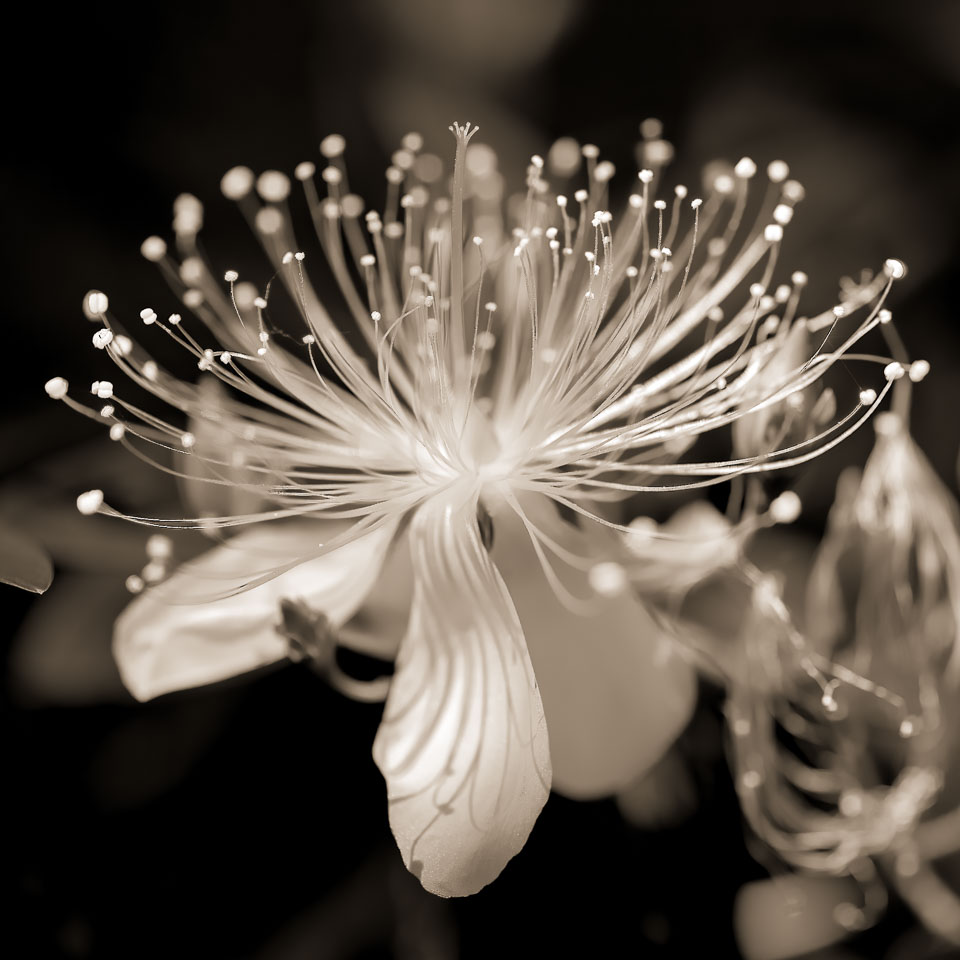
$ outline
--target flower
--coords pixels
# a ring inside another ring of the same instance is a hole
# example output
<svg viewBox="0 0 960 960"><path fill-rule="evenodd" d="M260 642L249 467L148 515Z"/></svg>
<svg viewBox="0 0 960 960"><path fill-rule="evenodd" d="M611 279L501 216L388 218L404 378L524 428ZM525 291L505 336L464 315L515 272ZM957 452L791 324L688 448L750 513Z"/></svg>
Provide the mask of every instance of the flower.
<svg viewBox="0 0 960 960"><path fill-rule="evenodd" d="M648 120L639 183L616 226L607 205L614 168L594 146L559 140L547 157L552 170L570 176L585 157L588 184L569 198L550 192L541 156L531 158L524 193L509 200L515 226L503 225L503 182L491 148L471 143L477 128L454 123L456 150L450 194L431 195L440 162L410 133L388 169L386 209L369 211L348 186L342 137L322 141L324 199L311 161L296 168L326 261L363 342L360 350L327 312L309 278L287 206L291 180L279 171L229 170L221 188L245 213L277 273L260 289L226 270L227 294L196 244L204 213L198 199L182 194L173 207L178 263L157 236L142 245L208 332L146 306L139 319L190 351L202 372L231 389L223 398L166 372L125 334L102 292L88 293L84 313L100 325L93 338L129 379L190 418L185 429L135 405L106 380L93 383L100 410L76 402L61 377L47 382L49 395L110 426L110 436L143 459L158 445L174 462L162 468L231 495L233 507L173 520L127 515L106 503L100 490L82 493L78 508L165 527L243 531L167 578L160 567L115 626L115 654L126 684L139 699L220 679L293 654L315 656L334 684L350 687L331 664L335 644L372 645L353 617L378 596L385 562L410 569L412 597L373 754L387 782L391 826L406 864L429 890L446 896L472 893L493 879L522 847L552 785L580 798L614 793L655 762L690 716L694 687L692 671L630 591L609 506L636 492L701 487L808 461L836 444L868 418L890 389L868 390L835 423L792 444L713 463L679 460L699 436L776 406L813 384L879 322L883 298L904 267L894 259L822 315L797 318L803 275L769 293L785 226L803 192L780 160L769 165L766 197L749 207L756 165L747 158L711 177L705 201L676 185L669 203L656 197L671 150ZM778 363L785 338L799 326L821 335L820 348L791 364ZM278 288L285 289L304 333L295 353L279 317ZM839 325L850 327L836 346L826 344Z"/></svg>
<svg viewBox="0 0 960 960"><path fill-rule="evenodd" d="M727 710L732 736L732 758L745 817L760 837L791 866L832 875L851 875L863 888L863 907L842 903L834 917L846 929L859 929L873 921L887 901L873 859L885 860L887 876L932 930L950 929L950 938L956 940L956 900L923 859L937 855L922 822L938 799L957 743L954 718L960 674L960 519L955 501L909 435L906 425L906 388L926 374L927 364L916 360L895 394L894 411L876 417L876 444L862 473L853 468L841 476L827 531L810 570L803 633L795 627L774 579L755 570L752 610L742 632L747 645L746 674L732 682Z"/></svg>

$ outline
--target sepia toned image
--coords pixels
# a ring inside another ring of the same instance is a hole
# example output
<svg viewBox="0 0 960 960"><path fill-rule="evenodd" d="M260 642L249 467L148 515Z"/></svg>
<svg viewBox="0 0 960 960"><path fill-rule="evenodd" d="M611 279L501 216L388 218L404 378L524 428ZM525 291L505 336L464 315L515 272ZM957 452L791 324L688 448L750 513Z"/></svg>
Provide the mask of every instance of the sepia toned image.
<svg viewBox="0 0 960 960"><path fill-rule="evenodd" d="M654 4L634 0L384 0L186 4L21 8L10 31L3 168L9 397L0 428L0 580L7 812L5 957L323 960L483 960L499 957L947 960L960 954L960 303L957 274L960 148L960 7L954 3Z"/></svg>

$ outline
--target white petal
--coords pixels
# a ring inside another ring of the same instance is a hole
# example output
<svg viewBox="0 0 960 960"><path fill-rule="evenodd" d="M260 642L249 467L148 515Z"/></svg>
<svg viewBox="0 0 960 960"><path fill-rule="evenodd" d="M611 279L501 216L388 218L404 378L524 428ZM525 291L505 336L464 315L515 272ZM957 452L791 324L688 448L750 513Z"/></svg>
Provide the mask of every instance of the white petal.
<svg viewBox="0 0 960 960"><path fill-rule="evenodd" d="M692 668L681 658L647 611L629 592L610 598L595 597L593 614L578 616L560 605L545 577L524 526L505 504L494 513L494 558L503 573L523 624L539 684L550 732L554 789L573 798L586 799L609 795L626 788L661 758L689 720L695 703L696 684ZM545 497L531 496L521 502L526 516L569 552L585 556L593 552L583 532L561 520ZM556 562L556 571L565 588L581 598L591 594L586 572Z"/></svg>
<svg viewBox="0 0 960 960"><path fill-rule="evenodd" d="M410 542L414 581L414 598L408 631L401 645L396 671L374 747L374 757L387 782L390 823L405 863L429 891L446 897L472 894L497 877L507 862L521 849L548 795L550 782L549 748L542 706L520 624L501 577L480 542L475 519L475 501L455 505L431 502L420 508L411 525Z"/></svg>
<svg viewBox="0 0 960 960"><path fill-rule="evenodd" d="M634 525L636 531L626 535L626 546L637 561L631 568L631 582L643 595L666 594L680 595L718 571L735 565L740 558L747 530L733 526L728 519L706 500L695 500L679 508L665 523L643 522ZM658 538L659 533L665 534L668 538Z"/></svg>
<svg viewBox="0 0 960 960"><path fill-rule="evenodd" d="M125 685L138 700L147 700L168 692L215 682L284 658L288 650L287 641L277 633L280 599L303 599L337 625L351 617L375 582L396 524L387 524L316 559L309 560L252 589L216 600L205 599L239 587L318 547L318 525L302 524L259 525L181 567L166 581L135 599L115 622L113 651Z"/></svg>

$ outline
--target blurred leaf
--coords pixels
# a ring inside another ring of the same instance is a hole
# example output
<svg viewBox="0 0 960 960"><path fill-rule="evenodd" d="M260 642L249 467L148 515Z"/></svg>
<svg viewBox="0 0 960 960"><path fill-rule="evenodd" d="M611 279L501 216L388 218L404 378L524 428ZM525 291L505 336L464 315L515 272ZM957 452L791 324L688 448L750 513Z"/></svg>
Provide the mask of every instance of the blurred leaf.
<svg viewBox="0 0 960 960"><path fill-rule="evenodd" d="M112 622L131 598L118 577L66 573L60 576L43 602L34 604L13 641L9 665L14 697L38 705L82 705L104 702L129 702L130 698L123 687L111 653Z"/></svg>
<svg viewBox="0 0 960 960"><path fill-rule="evenodd" d="M0 581L42 595L49 587L53 578L53 568L50 558L40 545L27 536L3 525L0 529Z"/></svg>
<svg viewBox="0 0 960 960"><path fill-rule="evenodd" d="M734 908L734 922L738 944L746 960L783 960L833 945L850 935L850 930L837 922L836 913L861 899L860 891L852 879L798 874L751 882L745 885L738 892Z"/></svg>

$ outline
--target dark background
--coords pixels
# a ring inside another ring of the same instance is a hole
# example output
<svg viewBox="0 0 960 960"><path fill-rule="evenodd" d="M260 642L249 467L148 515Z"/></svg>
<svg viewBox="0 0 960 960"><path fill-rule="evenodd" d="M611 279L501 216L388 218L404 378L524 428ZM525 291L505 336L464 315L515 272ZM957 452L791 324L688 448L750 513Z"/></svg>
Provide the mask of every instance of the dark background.
<svg viewBox="0 0 960 960"><path fill-rule="evenodd" d="M239 216L219 197L218 178L234 163L291 170L331 130L345 134L353 184L380 187L383 168L401 133L418 128L436 153L449 153L449 121L471 119L501 152L501 169L512 170L563 133L598 143L628 179L639 120L658 115L678 152L678 177L695 184L699 166L715 156L787 159L808 193L786 238L784 268L808 271L811 297L832 304L838 277L897 255L911 268L891 303L910 351L934 365L915 401L912 427L942 476L953 487L958 444L957 209L960 15L953 2L664 4L532 0L527 2L186 3L23 8L6 32L2 258L6 410L0 429L0 461L7 480L7 510L38 531L58 559L58 584L39 602L6 588L4 729L7 735L6 940L23 957L449 957L611 955L617 943L639 956L735 956L731 912L737 887L766 873L749 857L722 752L718 692L709 689L681 747L695 767L696 812L679 827L649 832L625 824L613 802L577 804L552 796L525 849L491 888L468 900L448 903L425 896L403 870L388 831L382 781L369 756L379 709L342 700L304 669L290 668L138 707L119 690L105 653L110 621L122 602L122 580L143 544L122 533L98 549L76 531L71 497L88 486L120 487L131 503L168 491L116 457L95 427L46 400L41 384L56 373L82 383L99 369L79 303L89 287L105 288L120 317L166 301L163 283L137 253L144 235L168 232L171 199L187 189L208 203L204 242L216 266L254 252ZM862 435L802 487L811 527L822 521L840 465L864 459L871 439ZM909 920L896 906L880 927L848 944L849 956L883 956ZM27 484L51 509L32 514L21 493Z"/></svg>

